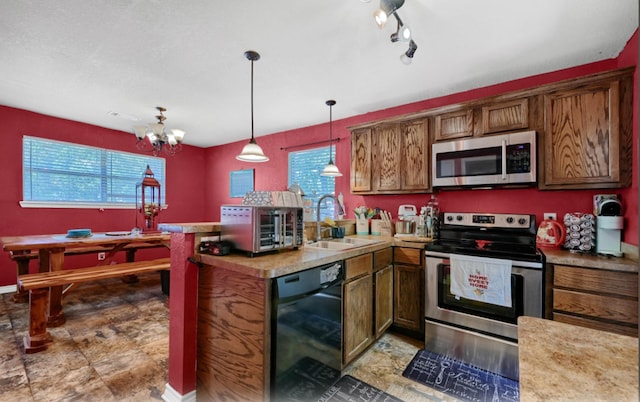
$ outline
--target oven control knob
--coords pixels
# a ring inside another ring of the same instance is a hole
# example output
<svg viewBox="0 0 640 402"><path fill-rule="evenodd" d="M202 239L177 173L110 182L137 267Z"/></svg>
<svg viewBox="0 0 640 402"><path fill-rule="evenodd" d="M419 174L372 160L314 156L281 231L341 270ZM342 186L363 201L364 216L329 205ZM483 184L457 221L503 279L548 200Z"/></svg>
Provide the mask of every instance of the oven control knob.
<svg viewBox="0 0 640 402"><path fill-rule="evenodd" d="M463 220L463 216L461 215L457 215L456 218L457 221L461 221Z"/></svg>
<svg viewBox="0 0 640 402"><path fill-rule="evenodd" d="M512 224L514 222L514 218L510 216L506 218L506 222L510 224Z"/></svg>
<svg viewBox="0 0 640 402"><path fill-rule="evenodd" d="M453 216L449 215L447 215L446 218L446 220L450 222L451 221L453 221Z"/></svg>
<svg viewBox="0 0 640 402"><path fill-rule="evenodd" d="M521 225L525 225L527 223L525 218L520 218L518 222Z"/></svg>

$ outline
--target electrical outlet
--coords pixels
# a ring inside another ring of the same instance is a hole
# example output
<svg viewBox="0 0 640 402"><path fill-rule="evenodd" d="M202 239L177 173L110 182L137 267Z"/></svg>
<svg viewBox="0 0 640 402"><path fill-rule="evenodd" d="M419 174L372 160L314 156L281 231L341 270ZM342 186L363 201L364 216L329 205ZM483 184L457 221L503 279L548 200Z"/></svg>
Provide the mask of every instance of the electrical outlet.
<svg viewBox="0 0 640 402"><path fill-rule="evenodd" d="M104 252L99 252L98 255L98 260L101 261L102 261L106 259L106 253Z"/></svg>
<svg viewBox="0 0 640 402"><path fill-rule="evenodd" d="M545 220L557 220L557 215L556 213L552 213L548 212L549 213L544 213L544 215L543 215Z"/></svg>

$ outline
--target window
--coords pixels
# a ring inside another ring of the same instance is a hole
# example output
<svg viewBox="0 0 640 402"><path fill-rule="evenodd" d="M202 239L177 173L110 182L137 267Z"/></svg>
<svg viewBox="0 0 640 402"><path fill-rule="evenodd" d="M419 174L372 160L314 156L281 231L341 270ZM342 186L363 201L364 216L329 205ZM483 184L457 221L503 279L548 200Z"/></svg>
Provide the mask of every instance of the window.
<svg viewBox="0 0 640 402"><path fill-rule="evenodd" d="M315 207L319 198L324 194L335 194L335 178L322 176L320 174L330 159L329 157L330 147L317 148L289 153L289 166L288 181L289 187L297 182L306 195L302 199L312 204L313 209L305 208L305 215L312 213L315 221ZM325 217L334 217L335 209L335 204L331 199L329 202L323 203L321 210L321 220Z"/></svg>
<svg viewBox="0 0 640 402"><path fill-rule="evenodd" d="M105 206L116 208L128 208L136 203L136 184L140 182L148 164L161 185L162 199L165 204L165 159L161 158L98 148L64 142L24 136L23 141L23 201L22 206L88 207Z"/></svg>

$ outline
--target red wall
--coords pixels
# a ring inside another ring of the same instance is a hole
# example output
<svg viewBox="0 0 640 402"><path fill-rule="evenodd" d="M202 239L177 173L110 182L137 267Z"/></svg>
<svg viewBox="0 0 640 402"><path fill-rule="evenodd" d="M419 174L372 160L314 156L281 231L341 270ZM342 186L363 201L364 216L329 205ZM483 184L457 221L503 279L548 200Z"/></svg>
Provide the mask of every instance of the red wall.
<svg viewBox="0 0 640 402"><path fill-rule="evenodd" d="M89 228L96 232L129 230L135 226L135 213L133 209L118 209L101 211L97 209L57 209L21 208L19 202L22 198L22 137L27 135L136 153L135 137L130 134L8 107L0 106L0 119L3 123L3 149L8 150L0 160L1 183L0 202L0 236L57 233L63 233L72 228ZM199 221L204 215L204 190L201 184L206 150L201 148L186 146L181 154L167 158L167 176L166 180L168 209L161 212L160 222ZM6 253L0 253L0 285L16 284L16 267ZM65 262L69 268L97 264L95 255L70 257ZM168 256L168 250L139 250L139 258L155 256ZM118 256L119 261L124 261L124 254ZM34 262L31 269L36 269Z"/></svg>
<svg viewBox="0 0 640 402"><path fill-rule="evenodd" d="M22 135L28 135L136 153L134 135L8 107L0 106L0 119L3 123L3 149L17 151L7 152L0 160L1 183L0 202L0 236L52 233L64 233L71 228L90 228L94 231L114 231L131 229L135 223L134 210L60 209L20 208L19 203L22 197ZM287 153L282 148L328 139L328 123L260 137L257 140L271 160L265 163L254 164L237 161L235 157L248 140L206 149L186 146L183 152L167 159L167 201L169 208L161 213L160 222L219 221L220 204L242 201L229 198L229 171L241 169L255 169L255 190L284 190L287 186ZM431 195L375 196L354 196L349 193L350 145L348 127L361 123L536 86L579 76L635 65L638 58L637 30L618 58L459 93L334 121L334 138L341 139L336 145L336 164L344 175L336 180L336 191L344 193L345 203L351 217L354 206L363 205L388 209L395 217L399 204L423 205ZM624 242L638 245L638 93L634 97L633 174L632 187L615 191L540 191L536 189L447 191L438 194L442 209L448 211L532 213L541 221L543 212L556 212L560 217L567 212L588 212L592 210L592 195L600 193L619 193L625 207L625 221ZM0 253L0 286L16 283L15 266L6 253ZM95 255L71 257L67 260L68 268L96 264ZM159 254L166 255L167 250L139 251L141 259ZM637 70L634 76L634 85L637 90Z"/></svg>
<svg viewBox="0 0 640 402"><path fill-rule="evenodd" d="M336 193L343 193L349 217L353 217L352 209L360 204L390 210L395 217L399 205L404 204L424 205L430 197L430 194L414 195L395 195L361 196L351 195L349 190L350 146L348 127L362 123L399 115L528 88L595 73L636 65L638 57L638 35L637 30L618 58L535 76L383 110L334 121L334 135L341 140L336 146L336 164L344 175L336 179ZM539 191L535 189L500 190L465 190L440 192L437 196L443 211L526 213L535 214L538 221L542 220L544 212L556 212L560 219L566 212L593 212L593 194L617 193L625 206L625 221L624 242L638 245L638 95L634 93L633 172L632 187L615 191L607 190ZM241 201L229 198L229 170L255 168L255 190L284 190L287 186L287 153L280 148L328 139L328 123L260 137L256 140L271 160L262 164L253 164L240 162L234 159L248 140L208 149L206 161L208 172L220 171L225 173L214 178L206 188L206 198L209 205L206 214L206 220L219 220L219 205ZM634 87L637 88L637 70L634 76Z"/></svg>

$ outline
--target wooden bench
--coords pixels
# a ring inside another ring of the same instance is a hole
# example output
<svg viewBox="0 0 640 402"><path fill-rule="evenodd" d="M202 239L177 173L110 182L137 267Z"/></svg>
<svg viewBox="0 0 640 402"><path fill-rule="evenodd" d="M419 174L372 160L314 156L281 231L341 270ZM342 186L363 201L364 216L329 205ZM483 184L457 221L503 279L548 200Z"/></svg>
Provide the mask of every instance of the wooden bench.
<svg viewBox="0 0 640 402"><path fill-rule="evenodd" d="M117 252L122 251L126 252L126 261L131 262L135 260L135 254L138 249L165 247L167 245L160 243L156 244L152 243L130 243L114 250L114 247L98 245L83 247L76 247L65 250L65 256L81 255L103 253L109 254L109 258L112 258ZM17 263L17 276L29 274L29 261L39 258L39 254L37 250L23 250L25 251L10 252L10 258ZM13 299L15 303L26 302L28 298L27 292L22 292L18 287L18 291L14 294Z"/></svg>
<svg viewBox="0 0 640 402"><path fill-rule="evenodd" d="M53 340L47 329L47 322L49 291L50 286L61 286L97 280L170 269L170 257L152 260L131 262L66 270L20 275L18 279L18 288L24 292L29 291L29 331L24 337L23 343L26 353L35 353L46 349Z"/></svg>

